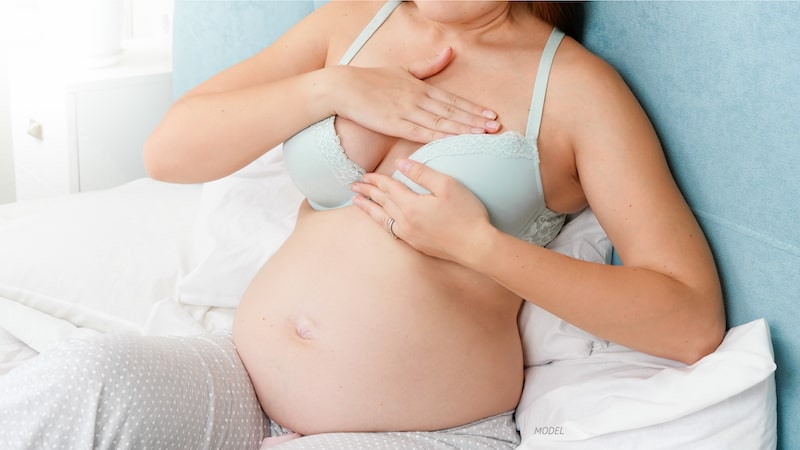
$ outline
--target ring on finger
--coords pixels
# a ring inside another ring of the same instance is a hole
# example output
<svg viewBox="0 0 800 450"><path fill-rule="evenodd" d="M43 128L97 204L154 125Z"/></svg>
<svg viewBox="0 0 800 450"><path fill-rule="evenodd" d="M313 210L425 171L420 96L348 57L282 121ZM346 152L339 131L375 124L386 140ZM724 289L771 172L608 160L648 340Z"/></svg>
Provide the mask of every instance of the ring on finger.
<svg viewBox="0 0 800 450"><path fill-rule="evenodd" d="M388 218L385 224L385 227L387 231L393 239L398 239L398 236L394 233L393 228L394 223L395 225L395 221L392 217L388 217Z"/></svg>

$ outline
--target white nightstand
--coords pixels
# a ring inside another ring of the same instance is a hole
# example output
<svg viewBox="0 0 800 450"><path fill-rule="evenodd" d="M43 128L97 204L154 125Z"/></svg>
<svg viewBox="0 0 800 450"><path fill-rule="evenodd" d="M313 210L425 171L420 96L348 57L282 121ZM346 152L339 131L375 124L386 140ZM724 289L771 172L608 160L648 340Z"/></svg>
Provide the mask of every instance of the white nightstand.
<svg viewBox="0 0 800 450"><path fill-rule="evenodd" d="M146 175L142 160L142 146L171 103L171 54L165 42L132 42L126 43L121 63L107 68L93 69L69 68L55 58L43 58L37 54L13 55L9 74L12 123L12 133L17 199L21 200L112 187Z"/></svg>

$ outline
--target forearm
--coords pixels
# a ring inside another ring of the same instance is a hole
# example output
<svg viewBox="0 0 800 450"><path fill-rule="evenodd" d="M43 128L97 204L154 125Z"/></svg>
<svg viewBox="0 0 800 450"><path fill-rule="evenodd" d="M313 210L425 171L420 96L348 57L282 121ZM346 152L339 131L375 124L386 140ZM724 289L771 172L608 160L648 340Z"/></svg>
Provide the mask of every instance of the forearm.
<svg viewBox="0 0 800 450"><path fill-rule="evenodd" d="M577 260L550 250L526 243L492 229L482 233L483 238L476 241L462 263L493 278L522 297L579 327L598 336L646 353L690 363L713 351L719 343L724 332L724 314L720 310L719 293L710 282L708 286L691 286L675 278L652 269L599 264Z"/></svg>
<svg viewBox="0 0 800 450"><path fill-rule="evenodd" d="M225 92L217 92L189 95L174 104L145 144L144 152L145 164L150 175L154 178L166 181L191 183L212 180L229 174L243 167L305 127L331 114L333 109L324 100L324 69L286 78L273 82Z"/></svg>

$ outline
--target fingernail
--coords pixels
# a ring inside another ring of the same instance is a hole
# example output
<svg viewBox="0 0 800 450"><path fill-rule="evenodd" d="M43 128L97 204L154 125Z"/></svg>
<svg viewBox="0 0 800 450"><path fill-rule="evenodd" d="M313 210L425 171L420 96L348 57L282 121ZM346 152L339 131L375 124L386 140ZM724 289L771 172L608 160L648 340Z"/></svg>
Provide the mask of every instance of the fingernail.
<svg viewBox="0 0 800 450"><path fill-rule="evenodd" d="M496 113L492 111L487 109L482 112L482 116L488 119L494 119L498 116L497 115Z"/></svg>
<svg viewBox="0 0 800 450"><path fill-rule="evenodd" d="M499 128L499 122L493 120L486 122L486 126L488 129L495 130Z"/></svg>
<svg viewBox="0 0 800 450"><path fill-rule="evenodd" d="M411 167L411 163L410 161L405 159L400 159L402 160L398 160L396 164L399 170L404 173L408 172L408 171Z"/></svg>

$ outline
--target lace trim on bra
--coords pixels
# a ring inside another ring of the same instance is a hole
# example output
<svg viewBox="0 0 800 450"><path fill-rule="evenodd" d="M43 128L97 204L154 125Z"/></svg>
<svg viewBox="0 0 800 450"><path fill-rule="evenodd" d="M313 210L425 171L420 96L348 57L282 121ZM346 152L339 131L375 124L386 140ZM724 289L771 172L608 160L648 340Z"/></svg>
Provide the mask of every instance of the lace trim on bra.
<svg viewBox="0 0 800 450"><path fill-rule="evenodd" d="M312 127L320 127L318 147L320 153L322 157L330 166L334 175L342 185L349 185L362 179L366 171L347 156L338 136L335 131L334 122L335 116L331 116L311 126Z"/></svg>
<svg viewBox="0 0 800 450"><path fill-rule="evenodd" d="M519 238L536 245L543 247L550 243L559 233L563 226L567 215L555 212L545 207L543 211L540 213L527 230L518 236Z"/></svg>
<svg viewBox="0 0 800 450"><path fill-rule="evenodd" d="M534 141L517 132L507 132L500 135L459 135L432 142L421 147L411 155L412 159L423 161L444 154L455 156L460 156L477 153L490 154L500 157L512 159L526 159L538 164L539 160ZM344 185L348 185L361 179L366 171L347 156L339 137L336 133L334 124L335 116L331 116L311 126L321 128L319 135L319 150L322 157L330 166L338 181ZM471 142L473 145L460 145L463 141ZM475 141L480 141L480 145L475 145Z"/></svg>
<svg viewBox="0 0 800 450"><path fill-rule="evenodd" d="M425 161L437 156L445 154L449 156L460 156L478 153L486 154L511 159L524 159L539 163L537 147L533 140L517 132L510 131L499 135L478 134L474 135L466 134L449 137L429 143L421 147L410 157L419 161ZM461 143L465 140L468 144Z"/></svg>

